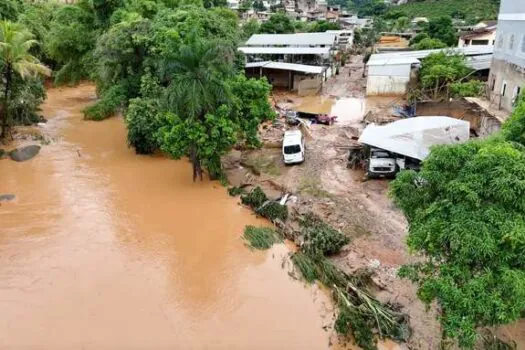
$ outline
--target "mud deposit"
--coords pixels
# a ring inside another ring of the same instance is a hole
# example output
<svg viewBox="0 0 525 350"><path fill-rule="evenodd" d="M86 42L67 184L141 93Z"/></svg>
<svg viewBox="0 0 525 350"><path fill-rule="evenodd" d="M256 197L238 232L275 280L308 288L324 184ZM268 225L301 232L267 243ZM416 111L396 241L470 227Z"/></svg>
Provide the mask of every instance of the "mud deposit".
<svg viewBox="0 0 525 350"><path fill-rule="evenodd" d="M282 261L289 251L283 244L266 253L254 252L246 248L240 236L245 224L263 224L226 193L224 187L209 181L192 183L190 164L185 161L174 161L158 156L137 156L126 145L125 127L119 117L100 122L83 122L81 111L94 98L95 90L90 84L73 88L51 89L42 112L49 121L43 129L52 141L32 160L22 163L0 160L0 193L14 193L16 198L0 205L0 347L10 349L328 349L332 312L327 296L317 287L306 287L286 274L288 265Z"/></svg>

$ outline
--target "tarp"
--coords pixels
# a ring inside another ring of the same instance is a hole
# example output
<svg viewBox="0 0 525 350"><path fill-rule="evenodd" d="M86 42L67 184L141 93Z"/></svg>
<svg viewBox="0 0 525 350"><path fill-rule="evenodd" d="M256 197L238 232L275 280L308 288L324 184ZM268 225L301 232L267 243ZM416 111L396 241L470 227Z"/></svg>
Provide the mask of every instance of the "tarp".
<svg viewBox="0 0 525 350"><path fill-rule="evenodd" d="M400 120L389 124L378 126L380 125L371 124L366 127L359 139L360 143L379 148L402 155L421 160L423 160L428 156L431 146L443 144L453 144L465 142L469 139L470 133L470 123L466 121L442 116L436 116L432 117L417 117Z"/></svg>

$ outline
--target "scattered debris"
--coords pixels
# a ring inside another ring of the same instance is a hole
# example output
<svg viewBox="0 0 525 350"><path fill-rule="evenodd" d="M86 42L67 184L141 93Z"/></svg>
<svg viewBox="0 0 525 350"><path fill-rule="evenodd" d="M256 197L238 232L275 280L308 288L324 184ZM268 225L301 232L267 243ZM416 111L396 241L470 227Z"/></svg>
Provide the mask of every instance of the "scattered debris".
<svg viewBox="0 0 525 350"><path fill-rule="evenodd" d="M10 156L12 160L19 162L21 162L29 160L36 156L40 151L41 147L42 146L34 145L30 145L24 147L18 148L10 152Z"/></svg>

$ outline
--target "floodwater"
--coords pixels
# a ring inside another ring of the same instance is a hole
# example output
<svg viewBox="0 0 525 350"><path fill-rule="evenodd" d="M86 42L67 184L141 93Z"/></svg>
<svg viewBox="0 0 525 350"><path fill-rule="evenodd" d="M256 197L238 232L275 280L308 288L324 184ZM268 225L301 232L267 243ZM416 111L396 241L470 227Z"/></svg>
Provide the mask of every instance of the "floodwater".
<svg viewBox="0 0 525 350"><path fill-rule="evenodd" d="M339 99L323 96L307 96L301 98L296 108L300 112L315 114L326 114L330 116L337 116L337 124L351 124L358 123L364 118L366 107L366 100L363 98L337 98Z"/></svg>
<svg viewBox="0 0 525 350"><path fill-rule="evenodd" d="M282 266L288 251L283 244L268 252L254 252L246 248L239 236L246 224L265 224L227 195L225 188L214 182L192 182L190 164L185 161L172 161L160 156L137 156L126 145L126 132L121 118L114 118L101 122L82 121L81 111L93 98L95 91L90 84L74 88L51 89L42 112L49 121L44 128L54 141L43 148L37 157L23 164L0 159L0 193L14 193L17 200L0 205L0 348L15 349L324 349L329 347L328 334L322 327L331 323L331 306L326 295L317 287L307 287L291 278Z"/></svg>

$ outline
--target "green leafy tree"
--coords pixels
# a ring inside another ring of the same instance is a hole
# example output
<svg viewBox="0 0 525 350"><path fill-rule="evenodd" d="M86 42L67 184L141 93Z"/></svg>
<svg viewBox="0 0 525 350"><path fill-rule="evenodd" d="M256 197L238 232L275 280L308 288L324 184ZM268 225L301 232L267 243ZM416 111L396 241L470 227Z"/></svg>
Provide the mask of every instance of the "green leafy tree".
<svg viewBox="0 0 525 350"><path fill-rule="evenodd" d="M2 0L0 3L0 20L6 20L15 21L17 20L20 13L22 12L23 4L21 0Z"/></svg>
<svg viewBox="0 0 525 350"><path fill-rule="evenodd" d="M260 29L260 25L256 19L250 19L250 20L244 23L242 27L242 38L245 40L249 39L252 35L258 33Z"/></svg>
<svg viewBox="0 0 525 350"><path fill-rule="evenodd" d="M410 28L411 23L409 18L407 17L401 17L397 18L394 25L394 29L399 32L404 32Z"/></svg>
<svg viewBox="0 0 525 350"><path fill-rule="evenodd" d="M111 15L120 7L124 7L124 0L90 0L92 4L94 12L96 23L99 27L105 28L109 27Z"/></svg>
<svg viewBox="0 0 525 350"><path fill-rule="evenodd" d="M148 72L142 77L141 92L140 97L131 100L126 114L125 121L127 125L128 133L128 144L135 149L137 154L150 154L161 147L157 134L162 125L161 113L163 113L160 97L164 95L164 89L160 86L159 81Z"/></svg>
<svg viewBox="0 0 525 350"><path fill-rule="evenodd" d="M410 46L413 46L417 44L423 40L429 38L428 34L426 32L422 32L415 35L410 41Z"/></svg>
<svg viewBox="0 0 525 350"><path fill-rule="evenodd" d="M233 51L231 46L201 39L193 32L187 44L181 45L173 57L163 63L163 80L168 82L166 102L174 122L169 129L163 129L162 138L162 148L176 159L188 154L193 164L193 179L202 178L202 165L207 166L211 177L217 176L220 168L220 156L221 148L215 149L218 153L210 156L211 148L200 142L203 133L211 132L215 128L225 133L229 130L228 123L221 121L224 111L217 115L213 114L220 105L227 102L229 94L225 81L231 73L233 65ZM172 142L176 142L179 147L173 147ZM177 135L181 130L186 130L183 134Z"/></svg>
<svg viewBox="0 0 525 350"><path fill-rule="evenodd" d="M438 301L444 338L454 338L461 347L472 347L476 340L476 328L500 325L518 320L525 307L525 262L522 258L525 247L525 150L523 144L508 141L523 141L523 119L525 106L521 105L505 127L503 134L489 139L472 141L459 145L435 147L424 163L421 172L403 171L391 185L391 192L397 205L404 211L409 223L408 245L411 251L420 253L420 262L404 266L400 271L400 275L413 281L418 287L418 297L428 305L434 301Z"/></svg>
<svg viewBox="0 0 525 350"><path fill-rule="evenodd" d="M78 4L61 6L55 14L45 39L45 49L49 57L57 62L58 66L55 75L55 81L57 84L66 83L77 83L81 80L90 76L90 73L94 71L92 55L96 40L97 34L95 30L95 20L92 9L88 3L80 2Z"/></svg>
<svg viewBox="0 0 525 350"><path fill-rule="evenodd" d="M328 30L337 30L341 29L339 24L337 23L330 22L323 20L319 20L321 21L316 21L311 24L308 29L308 32L325 32Z"/></svg>
<svg viewBox="0 0 525 350"><path fill-rule="evenodd" d="M96 73L97 87L102 99L94 105L85 110L87 119L101 120L114 114L118 108L126 105L128 100L139 95L141 81L145 68L145 61L148 55L151 39L151 22L147 19L139 18L135 20L122 22L114 25L99 38L94 54L97 69Z"/></svg>
<svg viewBox="0 0 525 350"><path fill-rule="evenodd" d="M257 11L265 11L266 9L262 0L255 0L253 3L253 9Z"/></svg>
<svg viewBox="0 0 525 350"><path fill-rule="evenodd" d="M244 74L240 74L229 80L228 84L231 95L230 105L232 106L232 116L234 116L240 132L239 140L245 140L247 145L251 147L257 147L261 146L258 136L258 128L261 122L274 119L276 115L268 99L272 86L264 79L247 79Z"/></svg>
<svg viewBox="0 0 525 350"><path fill-rule="evenodd" d="M447 16L443 16L438 18L429 20L427 33L431 38L440 40L448 46L457 46L457 33L453 25L451 17Z"/></svg>
<svg viewBox="0 0 525 350"><path fill-rule="evenodd" d="M55 64L54 60L50 58L45 50L45 45L44 43L48 35L50 29L50 25L60 5L53 3L43 2L45 3L38 3L26 4L24 12L20 14L18 22L27 29L34 35L34 39L40 44L31 47L31 53L52 68Z"/></svg>
<svg viewBox="0 0 525 350"><path fill-rule="evenodd" d="M468 76L472 71L465 63L465 59L463 56L450 54L446 52L440 52L438 53L432 54L423 59L420 71L420 79L422 87L431 91L434 99L438 98L440 94L445 93L448 97L449 95L450 84L458 81Z"/></svg>
<svg viewBox="0 0 525 350"><path fill-rule="evenodd" d="M471 80L467 82L460 82L452 83L450 88L452 97L476 97L483 96L485 89L485 83L481 81L477 80Z"/></svg>
<svg viewBox="0 0 525 350"><path fill-rule="evenodd" d="M201 118L181 118L174 114L167 113L163 122L166 126L161 127L159 133L161 141L161 149L171 155L173 158L178 159L189 154L195 166L195 158L200 163L194 170L194 180L203 173L199 171L201 165L208 169L209 174L212 179L219 177L222 173L220 157L230 150L236 141L236 125L230 118L230 111L226 105L222 105L212 113L207 113Z"/></svg>
<svg viewBox="0 0 525 350"><path fill-rule="evenodd" d="M448 46L440 40L438 39L427 38L429 37L423 39L416 44L412 46L415 50L419 50L440 49L445 48Z"/></svg>
<svg viewBox="0 0 525 350"><path fill-rule="evenodd" d="M260 30L261 33L278 34L294 33L295 29L294 25L292 21L285 13L281 12L274 14L265 22L261 25Z"/></svg>
<svg viewBox="0 0 525 350"><path fill-rule="evenodd" d="M1 119L2 131L0 138L5 137L11 121L11 102L13 94L13 82L17 79L23 80L40 75L50 75L50 70L39 62L39 60L30 53L31 47L37 44L31 33L17 24L7 21L0 21L0 64L3 83L3 91L2 102L3 102Z"/></svg>

